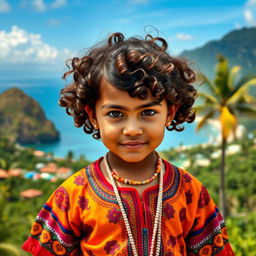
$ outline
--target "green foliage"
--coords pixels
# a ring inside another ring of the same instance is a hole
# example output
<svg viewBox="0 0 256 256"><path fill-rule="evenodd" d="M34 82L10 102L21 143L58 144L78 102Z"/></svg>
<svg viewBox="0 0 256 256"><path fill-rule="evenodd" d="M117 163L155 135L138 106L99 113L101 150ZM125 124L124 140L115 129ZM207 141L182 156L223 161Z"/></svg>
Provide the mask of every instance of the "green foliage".
<svg viewBox="0 0 256 256"><path fill-rule="evenodd" d="M40 106L37 101L36 101L27 95L21 90L17 88L11 88L0 94L0 129L1 137L7 136L13 140L22 144L29 143L34 143L55 142L59 140L59 134L55 127L53 123L46 119L43 109Z"/></svg>
<svg viewBox="0 0 256 256"><path fill-rule="evenodd" d="M256 245L256 220L255 213L252 213L247 216L238 217L234 218L228 218L226 221L227 226L229 231L229 237L232 244L232 247L237 256L246 256L244 255L256 256L256 249L255 251Z"/></svg>
<svg viewBox="0 0 256 256"><path fill-rule="evenodd" d="M229 215L226 219L226 223L228 227L228 232L232 247L234 249L236 256L256 256L256 185L256 162L255 158L256 154L256 129L248 136L247 134L232 144L240 145L241 149L238 153L231 154L227 154L226 165L226 180L227 208ZM174 163L180 163L181 168L186 161L190 162L188 170L206 186L215 202L219 205L219 168L221 163L219 158L213 157L213 154L220 150L219 146L210 145L206 146L199 145L180 150L179 148L175 149L166 150L161 153L162 156ZM198 157L211 160L209 166L201 166L197 164Z"/></svg>
<svg viewBox="0 0 256 256"><path fill-rule="evenodd" d="M13 234L18 226L16 222L15 230L10 220L10 216L6 210L9 204L8 203L8 198L10 195L9 189L8 185L4 184L0 184L0 255L3 256L15 256L26 255L22 252L21 251L20 246L16 246L18 245L11 239ZM19 216L20 220L21 216Z"/></svg>

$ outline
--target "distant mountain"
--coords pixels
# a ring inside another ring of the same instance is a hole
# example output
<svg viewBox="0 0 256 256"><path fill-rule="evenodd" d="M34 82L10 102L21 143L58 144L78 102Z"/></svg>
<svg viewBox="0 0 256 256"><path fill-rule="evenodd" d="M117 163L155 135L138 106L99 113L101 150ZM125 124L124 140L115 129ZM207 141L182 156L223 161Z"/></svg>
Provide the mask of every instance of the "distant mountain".
<svg viewBox="0 0 256 256"><path fill-rule="evenodd" d="M252 73L256 74L256 27L251 28L244 28L237 30L232 31L219 40L211 41L199 48L194 49L189 51L187 50L182 52L180 55L186 57L194 63L197 68L202 72L211 78L213 77L214 73L214 67L217 61L215 56L220 53L226 57L227 57L231 66L238 65L242 66L242 73L245 74Z"/></svg>
<svg viewBox="0 0 256 256"><path fill-rule="evenodd" d="M37 101L27 95L21 90L17 88L11 88L0 94L0 136L6 136L17 142L21 144L36 143L40 143L55 142L59 140L59 133L56 129L54 125L51 121L47 120L44 112Z"/></svg>

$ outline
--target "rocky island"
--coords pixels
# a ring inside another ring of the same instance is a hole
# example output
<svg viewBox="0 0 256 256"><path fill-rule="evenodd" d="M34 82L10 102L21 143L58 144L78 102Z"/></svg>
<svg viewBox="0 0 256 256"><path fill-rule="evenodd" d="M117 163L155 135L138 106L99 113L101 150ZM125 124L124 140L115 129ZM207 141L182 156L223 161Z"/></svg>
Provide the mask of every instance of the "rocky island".
<svg viewBox="0 0 256 256"><path fill-rule="evenodd" d="M45 113L37 101L27 95L21 90L17 88L12 88L3 92L0 96L0 136L7 137L16 142L20 144L28 144L57 142L60 138L59 133L52 122L46 119Z"/></svg>

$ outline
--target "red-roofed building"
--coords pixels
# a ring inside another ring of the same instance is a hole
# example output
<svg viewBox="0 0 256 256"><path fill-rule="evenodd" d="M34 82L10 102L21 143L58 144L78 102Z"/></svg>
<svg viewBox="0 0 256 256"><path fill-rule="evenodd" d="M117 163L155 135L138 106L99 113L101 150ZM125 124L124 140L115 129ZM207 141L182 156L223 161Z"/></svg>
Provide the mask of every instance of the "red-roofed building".
<svg viewBox="0 0 256 256"><path fill-rule="evenodd" d="M22 169L18 168L13 168L8 171L8 172L10 176L15 177L21 176L22 172Z"/></svg>
<svg viewBox="0 0 256 256"><path fill-rule="evenodd" d="M3 169L0 169L0 180L3 179L5 179L9 177L8 171Z"/></svg>
<svg viewBox="0 0 256 256"><path fill-rule="evenodd" d="M33 153L34 156L40 157L44 157L45 156L45 152L37 150L36 149Z"/></svg>
<svg viewBox="0 0 256 256"><path fill-rule="evenodd" d="M72 175L72 170L70 168L66 167L61 167L57 169L56 177L57 176L59 178L65 179Z"/></svg>
<svg viewBox="0 0 256 256"><path fill-rule="evenodd" d="M43 192L39 190L33 189L27 189L29 190L25 190L20 193L20 195L24 198L32 198L37 197L43 195Z"/></svg>
<svg viewBox="0 0 256 256"><path fill-rule="evenodd" d="M41 168L40 167L40 172L52 173L56 173L57 171L57 165L54 163L48 163L47 165Z"/></svg>

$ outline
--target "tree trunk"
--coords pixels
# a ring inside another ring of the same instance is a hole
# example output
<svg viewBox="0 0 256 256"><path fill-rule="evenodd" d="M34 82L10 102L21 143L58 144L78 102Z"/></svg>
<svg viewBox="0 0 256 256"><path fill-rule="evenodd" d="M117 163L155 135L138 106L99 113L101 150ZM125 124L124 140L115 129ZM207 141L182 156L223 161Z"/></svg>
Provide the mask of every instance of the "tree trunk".
<svg viewBox="0 0 256 256"><path fill-rule="evenodd" d="M220 204L222 212L222 215L224 219L226 216L226 208L225 191L225 164L226 146L226 139L224 138L222 138L221 151L221 160L220 177L220 192L219 190L220 198Z"/></svg>

